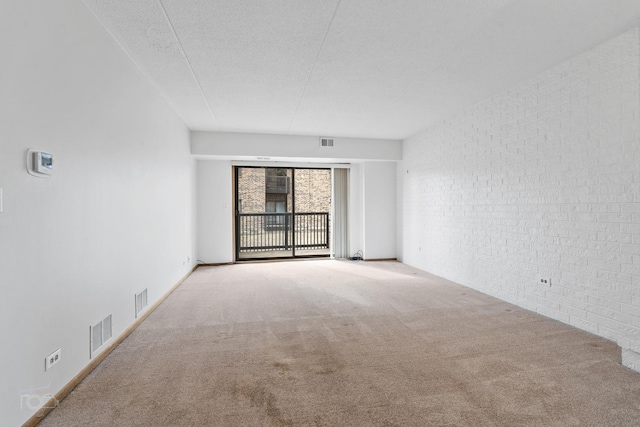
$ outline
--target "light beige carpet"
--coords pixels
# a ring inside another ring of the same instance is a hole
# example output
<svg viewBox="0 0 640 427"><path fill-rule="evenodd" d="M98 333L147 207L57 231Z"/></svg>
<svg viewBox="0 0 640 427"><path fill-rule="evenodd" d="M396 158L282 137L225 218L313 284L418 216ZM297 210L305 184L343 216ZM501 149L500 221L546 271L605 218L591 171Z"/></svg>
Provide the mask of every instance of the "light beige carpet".
<svg viewBox="0 0 640 427"><path fill-rule="evenodd" d="M46 426L493 426L640 426L640 375L619 364L619 348L611 342L401 264L392 262L309 261L299 262L250 264L200 268L183 284L40 424Z"/></svg>

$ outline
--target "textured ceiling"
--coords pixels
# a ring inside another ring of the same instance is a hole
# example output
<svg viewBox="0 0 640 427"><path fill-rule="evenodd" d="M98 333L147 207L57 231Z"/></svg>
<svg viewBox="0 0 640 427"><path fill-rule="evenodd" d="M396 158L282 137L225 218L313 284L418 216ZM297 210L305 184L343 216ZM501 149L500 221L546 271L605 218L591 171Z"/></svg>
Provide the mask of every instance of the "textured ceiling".
<svg viewBox="0 0 640 427"><path fill-rule="evenodd" d="M227 131L401 139L412 135L438 121L637 25L640 14L640 0L134 0L83 0L148 78L155 84L191 130Z"/></svg>

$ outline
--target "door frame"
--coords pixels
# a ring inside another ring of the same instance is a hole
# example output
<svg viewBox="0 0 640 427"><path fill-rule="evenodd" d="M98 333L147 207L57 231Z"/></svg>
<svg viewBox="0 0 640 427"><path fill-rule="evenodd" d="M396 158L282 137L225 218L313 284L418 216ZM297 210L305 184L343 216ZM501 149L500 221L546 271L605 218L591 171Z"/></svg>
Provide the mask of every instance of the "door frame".
<svg viewBox="0 0 640 427"><path fill-rule="evenodd" d="M312 258L331 258L331 251L332 243L330 239L327 243L329 252L327 255L296 255L296 240L295 231L296 217L295 176L296 170L325 170L330 172L330 180L329 193L331 202L328 214L329 218L327 225L328 228L332 227L333 205L333 175L331 166L314 167L292 166L282 164L261 166L257 165L232 164L233 172L233 189L232 193L233 201L233 228L234 254L235 262L244 262L274 260L286 260ZM240 213L239 204L239 181L240 183L239 171L241 168L264 169L271 169L278 168L291 170L291 208L290 215L291 219L290 223L291 233L291 255L270 257L240 258L240 224L239 217ZM332 232L328 234L332 237Z"/></svg>

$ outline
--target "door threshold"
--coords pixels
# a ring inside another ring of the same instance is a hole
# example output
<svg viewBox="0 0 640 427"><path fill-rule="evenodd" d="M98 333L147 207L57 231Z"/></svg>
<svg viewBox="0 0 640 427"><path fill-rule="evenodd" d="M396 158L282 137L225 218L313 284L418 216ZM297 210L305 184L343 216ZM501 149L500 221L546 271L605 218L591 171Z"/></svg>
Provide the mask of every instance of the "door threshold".
<svg viewBox="0 0 640 427"><path fill-rule="evenodd" d="M309 256L307 257L285 258L266 258L246 259L238 260L234 261L234 264L264 263L273 262L282 262L299 261L322 260L334 260L334 257L326 256Z"/></svg>

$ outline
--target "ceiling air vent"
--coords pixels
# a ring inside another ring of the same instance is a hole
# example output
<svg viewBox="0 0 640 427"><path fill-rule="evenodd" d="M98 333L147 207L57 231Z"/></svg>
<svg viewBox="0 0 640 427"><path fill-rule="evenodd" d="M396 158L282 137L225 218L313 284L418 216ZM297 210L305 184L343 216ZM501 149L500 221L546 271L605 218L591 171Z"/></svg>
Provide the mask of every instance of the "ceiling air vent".
<svg viewBox="0 0 640 427"><path fill-rule="evenodd" d="M327 138L323 137L321 138L320 139L320 146L323 147L333 147L334 145L334 139L332 138Z"/></svg>

